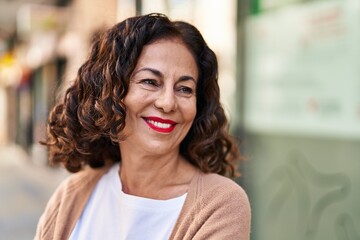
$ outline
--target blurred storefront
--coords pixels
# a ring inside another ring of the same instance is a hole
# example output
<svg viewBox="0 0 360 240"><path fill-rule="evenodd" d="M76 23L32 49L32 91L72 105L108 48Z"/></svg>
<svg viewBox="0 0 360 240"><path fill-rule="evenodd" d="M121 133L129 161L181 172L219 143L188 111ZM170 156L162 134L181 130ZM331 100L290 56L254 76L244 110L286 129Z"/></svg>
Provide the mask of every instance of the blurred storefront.
<svg viewBox="0 0 360 240"><path fill-rule="evenodd" d="M69 5L37 4L24 2L18 9L16 19L16 30L8 36L0 38L0 105L1 112L0 123L0 147L14 144L20 146L30 155L32 160L44 164L47 158L46 148L40 146L39 141L45 140L46 123L49 110L58 98L62 96L63 90L75 76L77 70L86 56L93 34L99 29L115 23L117 15L117 1L92 1L91 5L86 1L77 0L72 2L66 1Z"/></svg>

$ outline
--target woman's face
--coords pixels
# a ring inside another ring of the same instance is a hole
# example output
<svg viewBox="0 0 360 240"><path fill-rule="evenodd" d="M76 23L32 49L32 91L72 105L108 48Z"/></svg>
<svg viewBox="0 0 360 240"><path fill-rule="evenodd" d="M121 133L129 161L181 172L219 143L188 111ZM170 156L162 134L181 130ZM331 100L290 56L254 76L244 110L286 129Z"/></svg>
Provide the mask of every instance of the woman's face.
<svg viewBox="0 0 360 240"><path fill-rule="evenodd" d="M198 78L198 71L196 62L191 53L181 41L176 39L162 39L148 45L144 46L135 68L131 76L128 93L123 101L127 107L126 124L124 131L126 137L124 141L120 143L122 148L127 147L150 154L165 154L179 151L179 146L191 127L196 114L196 89Z"/></svg>

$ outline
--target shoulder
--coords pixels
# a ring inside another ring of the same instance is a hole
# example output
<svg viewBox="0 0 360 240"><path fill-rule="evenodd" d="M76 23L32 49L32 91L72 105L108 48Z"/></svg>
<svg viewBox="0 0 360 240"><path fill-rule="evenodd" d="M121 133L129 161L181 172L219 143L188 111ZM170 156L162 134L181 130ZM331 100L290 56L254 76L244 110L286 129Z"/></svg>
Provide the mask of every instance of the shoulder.
<svg viewBox="0 0 360 240"><path fill-rule="evenodd" d="M104 174L108 171L109 167L107 166L101 168L95 169L87 167L80 171L76 173L70 175L59 185L50 199L47 208L57 207L58 206L70 202L83 204L81 203L88 200L87 199L90 195L97 183Z"/></svg>
<svg viewBox="0 0 360 240"><path fill-rule="evenodd" d="M235 218L239 217L242 221L250 221L251 215L251 209L249 200L247 195L243 188L233 180L223 176L216 174L200 174L198 180L198 186L197 195L198 203L201 209L206 209L212 211L211 209L218 212L222 215L230 217Z"/></svg>
<svg viewBox="0 0 360 240"><path fill-rule="evenodd" d="M182 218L190 222L195 218L197 224L201 225L201 234L211 237L211 239L250 239L251 211L249 200L247 195L243 188L231 179L215 174L210 174L198 173L194 178L188 193L188 200L184 207Z"/></svg>
<svg viewBox="0 0 360 240"><path fill-rule="evenodd" d="M225 197L231 197L231 199L236 199L237 201L241 200L247 202L248 200L247 194L241 186L231 179L217 174L199 174L198 187L200 191L203 195L208 197L212 195L215 195L220 198Z"/></svg>
<svg viewBox="0 0 360 240"><path fill-rule="evenodd" d="M88 167L87 167L82 170L76 173L74 173L70 175L61 183L56 191L59 192L66 192L71 191L75 189L78 191L80 186L80 188L85 187L89 187L89 185L96 184L96 183L101 177L109 168L110 167L104 167L95 169Z"/></svg>
<svg viewBox="0 0 360 240"><path fill-rule="evenodd" d="M222 210L227 211L231 209L235 211L240 211L240 214L247 218L248 216L250 219L250 205L248 197L246 193L242 187L238 184L232 180L223 176L216 174L211 174L197 173L192 182L190 186L189 193L189 203L197 205L201 209L206 208L210 208L217 209L216 211Z"/></svg>
<svg viewBox="0 0 360 240"><path fill-rule="evenodd" d="M77 195L81 195L87 191L92 191L92 189L96 184L104 173L110 168L106 167L95 169L89 167L85 167L84 169L76 173L73 173L66 178L66 179L62 181L53 194L50 199L47 205L51 204L56 205L60 202L65 198L71 197L75 197Z"/></svg>

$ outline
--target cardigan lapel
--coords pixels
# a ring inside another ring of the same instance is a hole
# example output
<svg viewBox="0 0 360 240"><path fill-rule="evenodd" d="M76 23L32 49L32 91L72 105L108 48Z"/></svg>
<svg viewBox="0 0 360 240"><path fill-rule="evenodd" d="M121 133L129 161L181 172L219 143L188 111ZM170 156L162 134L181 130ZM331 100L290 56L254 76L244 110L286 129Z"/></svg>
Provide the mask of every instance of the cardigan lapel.
<svg viewBox="0 0 360 240"><path fill-rule="evenodd" d="M190 183L187 196L184 203L179 216L177 220L173 230L170 236L169 240L180 239L184 239L185 233L189 235L189 232L187 232L189 224L193 221L194 217L196 211L189 210L195 208L194 204L196 200L200 194L199 191L201 191L201 176L204 174L199 170L197 170Z"/></svg>

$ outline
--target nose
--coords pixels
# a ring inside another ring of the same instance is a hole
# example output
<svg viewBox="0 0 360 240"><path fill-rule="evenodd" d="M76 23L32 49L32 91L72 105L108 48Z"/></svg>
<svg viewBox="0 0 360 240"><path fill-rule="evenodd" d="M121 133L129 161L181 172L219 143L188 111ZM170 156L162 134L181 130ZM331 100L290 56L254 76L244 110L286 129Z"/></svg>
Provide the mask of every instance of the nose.
<svg viewBox="0 0 360 240"><path fill-rule="evenodd" d="M159 95L156 99L154 104L156 108L162 111L163 112L167 113L175 111L177 108L177 104L176 97L174 91L172 87L165 87L160 90Z"/></svg>

